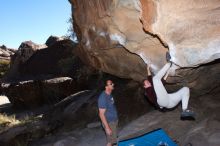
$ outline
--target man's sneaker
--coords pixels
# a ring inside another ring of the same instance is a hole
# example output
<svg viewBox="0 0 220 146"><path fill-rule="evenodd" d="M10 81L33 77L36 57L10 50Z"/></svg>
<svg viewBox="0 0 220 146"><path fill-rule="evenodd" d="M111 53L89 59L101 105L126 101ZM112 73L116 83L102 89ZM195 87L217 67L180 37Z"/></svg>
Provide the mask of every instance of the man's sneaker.
<svg viewBox="0 0 220 146"><path fill-rule="evenodd" d="M192 111L188 110L184 110L181 114L181 120L195 120L195 113Z"/></svg>
<svg viewBox="0 0 220 146"><path fill-rule="evenodd" d="M170 62L171 61L171 57L169 53L170 52L166 52L166 58L167 62Z"/></svg>

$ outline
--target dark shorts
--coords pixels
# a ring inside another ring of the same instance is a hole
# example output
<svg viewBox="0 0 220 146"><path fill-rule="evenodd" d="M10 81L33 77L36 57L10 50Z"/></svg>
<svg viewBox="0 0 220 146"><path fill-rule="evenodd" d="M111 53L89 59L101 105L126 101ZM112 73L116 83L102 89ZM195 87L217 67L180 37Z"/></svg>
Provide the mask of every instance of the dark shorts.
<svg viewBox="0 0 220 146"><path fill-rule="evenodd" d="M114 122L110 122L109 125L112 131L112 135L108 135L106 132L107 143L109 143L113 144L117 143L117 139L118 131L117 132L118 126L118 121ZM103 127L105 130L104 124Z"/></svg>

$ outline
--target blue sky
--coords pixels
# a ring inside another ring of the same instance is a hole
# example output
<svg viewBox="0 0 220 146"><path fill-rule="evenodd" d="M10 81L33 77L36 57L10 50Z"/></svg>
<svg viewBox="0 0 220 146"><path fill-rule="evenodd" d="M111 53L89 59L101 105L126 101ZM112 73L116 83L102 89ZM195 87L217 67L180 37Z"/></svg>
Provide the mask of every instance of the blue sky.
<svg viewBox="0 0 220 146"><path fill-rule="evenodd" d="M21 42L31 40L36 43L43 44L47 39L51 35L62 36L67 34L67 31L70 25L67 21L71 16L71 6L68 0L0 0L0 45L5 45L10 48L18 48Z"/></svg>

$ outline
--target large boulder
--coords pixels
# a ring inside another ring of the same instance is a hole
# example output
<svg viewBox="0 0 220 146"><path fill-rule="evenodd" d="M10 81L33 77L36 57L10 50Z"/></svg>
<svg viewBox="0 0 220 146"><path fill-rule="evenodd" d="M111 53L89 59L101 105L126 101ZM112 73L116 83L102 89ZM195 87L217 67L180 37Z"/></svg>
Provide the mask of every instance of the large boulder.
<svg viewBox="0 0 220 146"><path fill-rule="evenodd" d="M14 58L13 63L16 61L23 63L29 59L34 53L35 52L40 49L42 49L46 47L45 45L40 45L35 43L31 41L24 41L26 42L22 42L18 49L18 50Z"/></svg>
<svg viewBox="0 0 220 146"><path fill-rule="evenodd" d="M0 59L3 60L10 60L10 58L13 54L14 55L15 52L17 52L13 49L8 48L4 45L3 45L1 46L0 47Z"/></svg>
<svg viewBox="0 0 220 146"><path fill-rule="evenodd" d="M21 76L35 76L33 77L45 75L56 76L64 76L72 74L78 70L81 64L80 61L74 52L76 45L70 40L61 40L63 41L58 41L52 45L44 49L39 50L32 55L32 57L21 66L20 67L20 72Z"/></svg>
<svg viewBox="0 0 220 146"><path fill-rule="evenodd" d="M141 23L135 23L138 19L138 12L132 11L134 13L130 13L129 10L120 5L120 9L118 9L113 4L111 0L95 1L91 1L91 5L85 0L80 1L76 0L71 0L73 7L74 11L73 15L74 29L76 33L79 40L79 46L77 50L77 53L84 62L91 65L96 68L108 73L110 73L120 77L127 78L131 78L137 80L142 80L146 73L145 64L141 58L141 57L131 52L137 49L139 42L145 42L142 40L151 40L151 37L154 41L151 45L156 46L160 45L159 41L150 36L146 36L145 32L143 31ZM157 58L152 55L150 56L155 59L161 61L157 61L160 67L162 65L161 60L165 61L165 58ZM154 48L147 45L142 44L144 49L144 47L149 48L154 50ZM126 46L130 46L130 51ZM163 48L159 50L163 50ZM161 52L165 52L165 50Z"/></svg>
<svg viewBox="0 0 220 146"><path fill-rule="evenodd" d="M177 1L173 0L162 0L158 1L152 0L141 0L141 19L145 30L153 34L158 36L169 48L172 59L171 60L181 67L192 67L207 63L219 58L220 58L220 22L220 14L219 16L220 11L219 7L220 5L220 1L216 0L203 0L205 1L197 0L192 1L190 0L181 0Z"/></svg>
<svg viewBox="0 0 220 146"><path fill-rule="evenodd" d="M4 77L4 81L6 82L16 80L34 80L34 78L42 78L42 76L51 76L51 78L59 76L67 76L77 68L77 64L81 65L80 64L77 57L75 56L74 51L76 44L72 42L73 41L67 39L63 40L61 39L57 39L59 40L53 42L49 47L46 45L38 45L34 43L29 41L27 42L23 42L20 46L17 52L12 57L12 59L10 67L8 74ZM51 36L50 38L47 40L50 40ZM60 37L55 37L58 38Z"/></svg>
<svg viewBox="0 0 220 146"><path fill-rule="evenodd" d="M37 45L32 42L26 42L22 43L19 49L13 57L11 65L8 74L6 74L2 80L1 94L5 94L11 102L15 107L24 107L33 108L41 106L45 104L54 103L58 102L65 97L78 91L86 88L86 80L90 72L94 72L89 67L85 67L78 57L74 53L75 47L77 45L68 39L62 40L58 40L49 45L49 47L45 45Z"/></svg>
<svg viewBox="0 0 220 146"><path fill-rule="evenodd" d="M56 78L44 80L32 80L17 82L7 83L3 83L2 86L2 92L7 96L14 107L23 108L35 108L41 106L45 104L53 104L58 102L64 98L82 89L80 89L76 82L72 79L68 77L58 77L60 78Z"/></svg>
<svg viewBox="0 0 220 146"><path fill-rule="evenodd" d="M11 55L12 57L16 51L16 50L8 48L4 45L3 45L1 46L0 47L0 77L2 77L8 72L10 64L11 59Z"/></svg>
<svg viewBox="0 0 220 146"><path fill-rule="evenodd" d="M37 50L42 49L46 47L46 45L40 45L36 44L31 41L24 41L26 42L22 42L15 54L12 57L11 55L10 69L7 75L7 78L12 78L18 76L19 76L19 70L20 66L26 62Z"/></svg>
<svg viewBox="0 0 220 146"><path fill-rule="evenodd" d="M216 138L219 134L219 130L215 131L215 126L207 123L215 123L219 126L218 112L219 108L218 104L219 86L220 82L219 75L220 70L219 53L219 26L219 8L220 4L218 0L210 1L206 0L202 1L198 0L193 1L187 0L174 1L174 0L111 0L91 0L88 4L88 0L69 0L72 5L72 12L74 31L76 32L79 43L77 53L84 62L91 65L96 68L114 75L125 78L130 78L139 81L147 76L146 69L146 65L150 65L154 73L157 73L166 62L165 56L168 49L171 56L171 61L175 64L172 69L174 70L172 77L168 77L168 83L167 88L169 93L176 91L184 86L190 87L191 95L189 108L193 108L198 115L196 122L183 121L179 120L180 112L178 108L171 112L161 113L157 111L147 114L137 122L136 128L129 125L131 131L124 130L124 134L128 134L133 130L141 131L145 126L144 132L148 132L155 129L162 127L174 138L184 145L190 142L196 144L203 142L207 145L220 145ZM205 139L200 141L200 136Z"/></svg>
<svg viewBox="0 0 220 146"><path fill-rule="evenodd" d="M184 1L185 0L177 1L172 0L166 1L140 0L91 0L89 4L86 0L69 0L72 3L74 32L76 32L79 42L78 54L84 61L101 70L121 77L130 78L137 80L143 79L146 73L144 68L146 64L150 65L155 74L165 63L165 52L169 50L171 55L171 59L177 66L173 66L173 70L182 67L194 67L214 60L219 58L219 22L219 11L218 7L220 4L218 0L212 1L207 0L203 1L198 0L191 2L190 0Z"/></svg>
<svg viewBox="0 0 220 146"><path fill-rule="evenodd" d="M50 36L47 40L45 44L48 46L50 46L59 41L64 40L64 38L55 36Z"/></svg>

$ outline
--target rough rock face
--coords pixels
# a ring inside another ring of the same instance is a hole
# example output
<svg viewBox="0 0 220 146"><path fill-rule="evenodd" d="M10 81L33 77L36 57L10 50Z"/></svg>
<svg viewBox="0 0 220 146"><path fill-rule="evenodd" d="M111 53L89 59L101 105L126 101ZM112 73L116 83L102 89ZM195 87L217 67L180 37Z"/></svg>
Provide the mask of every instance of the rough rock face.
<svg viewBox="0 0 220 146"><path fill-rule="evenodd" d="M38 78L42 78L42 76L48 76L52 77L65 76L69 75L69 73L74 72L74 71L80 64L78 57L75 56L74 51L76 44L69 40L68 39L62 40L62 38L56 37L49 37L47 41L48 42L50 42L49 47L46 45L36 45L35 43L28 41L30 42L25 42L21 44L18 51L12 57L12 59L9 72L8 73L4 78L5 83L6 82L16 80L33 80Z"/></svg>
<svg viewBox="0 0 220 146"><path fill-rule="evenodd" d="M8 48L4 45L3 45L1 46L0 47L0 78L6 74L8 72L10 64L11 59L11 55L12 57L16 51L16 50Z"/></svg>
<svg viewBox="0 0 220 146"><path fill-rule="evenodd" d="M10 58L16 51L12 49L7 48L7 47L3 45L1 46L0 47L0 59L3 60L10 60Z"/></svg>
<svg viewBox="0 0 220 146"><path fill-rule="evenodd" d="M167 83L167 89L172 92L173 91L174 92L184 86L186 86L190 87L191 91L191 96L192 98L196 98L199 96L206 94L212 94L212 91L219 87L220 83L220 75L219 77L220 69L220 60L217 60L217 61L210 63L206 65L201 66L197 68L192 68L178 69L176 72L177 75L172 77L168 78Z"/></svg>
<svg viewBox="0 0 220 146"><path fill-rule="evenodd" d="M152 0L141 0L142 12L142 19L143 25L145 30L160 37L160 39L168 45L172 57L172 61L182 67L191 67L206 63L214 60L220 58L220 8L220 0L193 0L195 1L187 0L182 0L178 1L172 0L162 0L158 1Z"/></svg>
<svg viewBox="0 0 220 146"><path fill-rule="evenodd" d="M24 41L26 42L22 42L15 54L11 57L10 68L10 69L7 75L9 77L18 76L19 74L19 70L18 72L19 67L29 59L36 51L41 49L46 48L46 45L40 45L36 44L31 41Z"/></svg>
<svg viewBox="0 0 220 146"><path fill-rule="evenodd" d="M78 53L84 61L104 71L121 77L132 78L136 80L142 79L145 75L144 62L152 67L153 71L156 72L165 64L165 53L169 48L173 62L181 67L192 67L212 61L220 57L219 54L219 36L220 32L219 25L219 10L218 8L220 4L218 0L212 1L207 0L203 1L198 0L194 1L186 0L188 1L182 0L177 2L173 0L165 1L141 0L93 0L89 2L85 0L69 0L72 4L74 29L78 37L80 45ZM180 68L178 66L172 69Z"/></svg>
<svg viewBox="0 0 220 146"><path fill-rule="evenodd" d="M35 77L44 75L57 76L64 76L71 72L74 73L78 66L78 62L80 64L77 59L79 59L75 56L74 51L74 49L76 45L71 41L69 40L65 40L59 41L55 42L48 47L37 51L33 54L29 60L28 60L23 64L19 67L20 76L33 76Z"/></svg>
<svg viewBox="0 0 220 146"><path fill-rule="evenodd" d="M71 94L72 94L80 90L78 87L76 82L72 79L68 77L61 77L59 78L50 79L44 80L34 80L24 81L12 83L7 83L2 85L2 92L6 94L10 101L15 107L26 108L35 108L40 106L44 104L52 104L57 102Z"/></svg>
<svg viewBox="0 0 220 146"><path fill-rule="evenodd" d="M34 53L36 51L40 49L46 48L46 46L44 45L40 45L33 43L35 42L29 41L24 41L26 42L22 42L18 49L15 60L16 60L17 57L21 63L23 63L29 59Z"/></svg>
<svg viewBox="0 0 220 146"><path fill-rule="evenodd" d="M50 46L59 41L63 40L65 39L60 37L54 36L50 36L46 42L45 44L48 46Z"/></svg>
<svg viewBox="0 0 220 146"><path fill-rule="evenodd" d="M145 64L141 58L141 57L133 53L141 54L142 56L146 55L139 51L144 49L148 57L155 63L151 66L156 70L158 66L162 66L165 62L165 53L166 49L163 47L158 39L149 35L144 32L141 24L139 18L139 12L134 5L133 1L117 1L105 0L97 1L93 0L88 3L86 0L72 0L73 8L74 14L73 12L74 25L79 41L80 45L79 46L78 53L82 60L90 64L95 67L104 71L121 77L130 78L137 80L142 80L146 73ZM154 57L156 56L164 56L162 57Z"/></svg>
<svg viewBox="0 0 220 146"><path fill-rule="evenodd" d="M37 45L31 42L26 42L21 45L17 53L13 56L13 60L11 64L11 68L9 69L9 73L4 76L1 83L1 94L5 94L9 99L14 106L19 107L23 107L34 108L45 104L58 102L67 96L85 88L83 88L83 82L84 74L86 74L89 69L88 68L84 69L84 67L82 63L77 56L74 55L74 49L76 45L70 40L59 40L55 41L47 47L46 45ZM77 82L79 78L81 82ZM44 48L40 47L43 46Z"/></svg>

